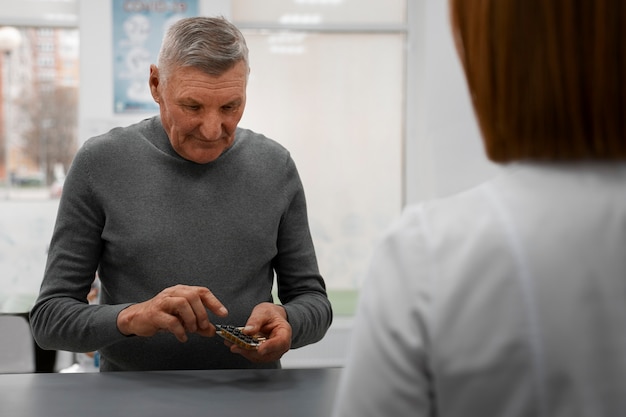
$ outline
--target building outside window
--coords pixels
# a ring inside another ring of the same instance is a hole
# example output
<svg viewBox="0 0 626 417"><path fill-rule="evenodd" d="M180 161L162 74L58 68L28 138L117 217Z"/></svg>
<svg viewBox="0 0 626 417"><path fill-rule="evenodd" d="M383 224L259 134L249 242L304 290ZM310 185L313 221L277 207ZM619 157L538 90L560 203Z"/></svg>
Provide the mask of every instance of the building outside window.
<svg viewBox="0 0 626 417"><path fill-rule="evenodd" d="M21 41L19 47L2 57L2 107L0 175L0 243L0 312L21 311L32 303L42 277L63 179L76 151L77 140L78 84L78 28L45 28L29 26L17 26Z"/></svg>

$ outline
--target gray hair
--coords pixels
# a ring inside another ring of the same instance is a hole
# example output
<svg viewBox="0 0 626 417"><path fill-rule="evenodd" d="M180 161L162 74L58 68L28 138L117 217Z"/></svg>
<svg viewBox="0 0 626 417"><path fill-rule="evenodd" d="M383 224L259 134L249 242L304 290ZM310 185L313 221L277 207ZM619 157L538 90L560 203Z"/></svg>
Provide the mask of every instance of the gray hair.
<svg viewBox="0 0 626 417"><path fill-rule="evenodd" d="M192 17L180 19L169 27L164 37L158 59L159 74L162 78L162 83L166 80L171 70L177 67L191 67L198 68L210 76L220 76L242 60L249 69L248 56L248 49L242 33L231 23L222 17Z"/></svg>

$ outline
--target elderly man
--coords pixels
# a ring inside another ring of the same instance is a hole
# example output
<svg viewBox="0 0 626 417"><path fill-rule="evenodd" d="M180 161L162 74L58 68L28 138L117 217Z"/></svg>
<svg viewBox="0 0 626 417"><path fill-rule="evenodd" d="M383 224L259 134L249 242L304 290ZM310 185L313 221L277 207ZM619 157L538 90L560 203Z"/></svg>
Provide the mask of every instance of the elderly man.
<svg viewBox="0 0 626 417"><path fill-rule="evenodd" d="M321 340L332 321L332 311L318 267L309 229L304 191L294 162L285 148L265 136L237 127L245 109L248 72L248 50L242 34L223 18L198 17L183 19L172 25L164 38L157 65L150 66L149 84L154 100L160 105L160 115L88 140L77 154L66 180L40 295L30 315L35 340L44 348L77 351L100 351L102 371L176 369L252 368L277 368L285 351ZM217 324L242 326L244 334L266 337L257 349L248 350L215 336ZM96 270L101 282L101 304L88 306L86 297ZM271 291L276 279L281 305L274 303Z"/></svg>

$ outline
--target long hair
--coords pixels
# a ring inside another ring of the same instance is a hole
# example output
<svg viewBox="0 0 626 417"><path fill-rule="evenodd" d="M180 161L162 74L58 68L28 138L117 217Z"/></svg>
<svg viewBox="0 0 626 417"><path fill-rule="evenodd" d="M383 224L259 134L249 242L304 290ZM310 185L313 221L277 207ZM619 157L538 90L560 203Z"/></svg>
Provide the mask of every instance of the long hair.
<svg viewBox="0 0 626 417"><path fill-rule="evenodd" d="M558 160L606 159L611 160L626 159L626 1L616 0L450 0L451 20L453 33L488 157L497 163L525 159Z"/></svg>

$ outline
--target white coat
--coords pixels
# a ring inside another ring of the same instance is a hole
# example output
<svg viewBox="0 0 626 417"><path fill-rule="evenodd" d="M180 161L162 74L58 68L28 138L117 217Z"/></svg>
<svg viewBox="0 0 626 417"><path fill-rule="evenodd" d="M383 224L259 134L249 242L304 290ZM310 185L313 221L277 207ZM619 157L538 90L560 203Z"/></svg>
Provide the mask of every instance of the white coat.
<svg viewBox="0 0 626 417"><path fill-rule="evenodd" d="M334 417L399 417L405 416L482 417L509 416L555 417L626 417L626 163L567 163L559 164L517 163L504 168L502 174L487 183L457 195L407 208L377 248L361 294L348 356L334 410Z"/></svg>

